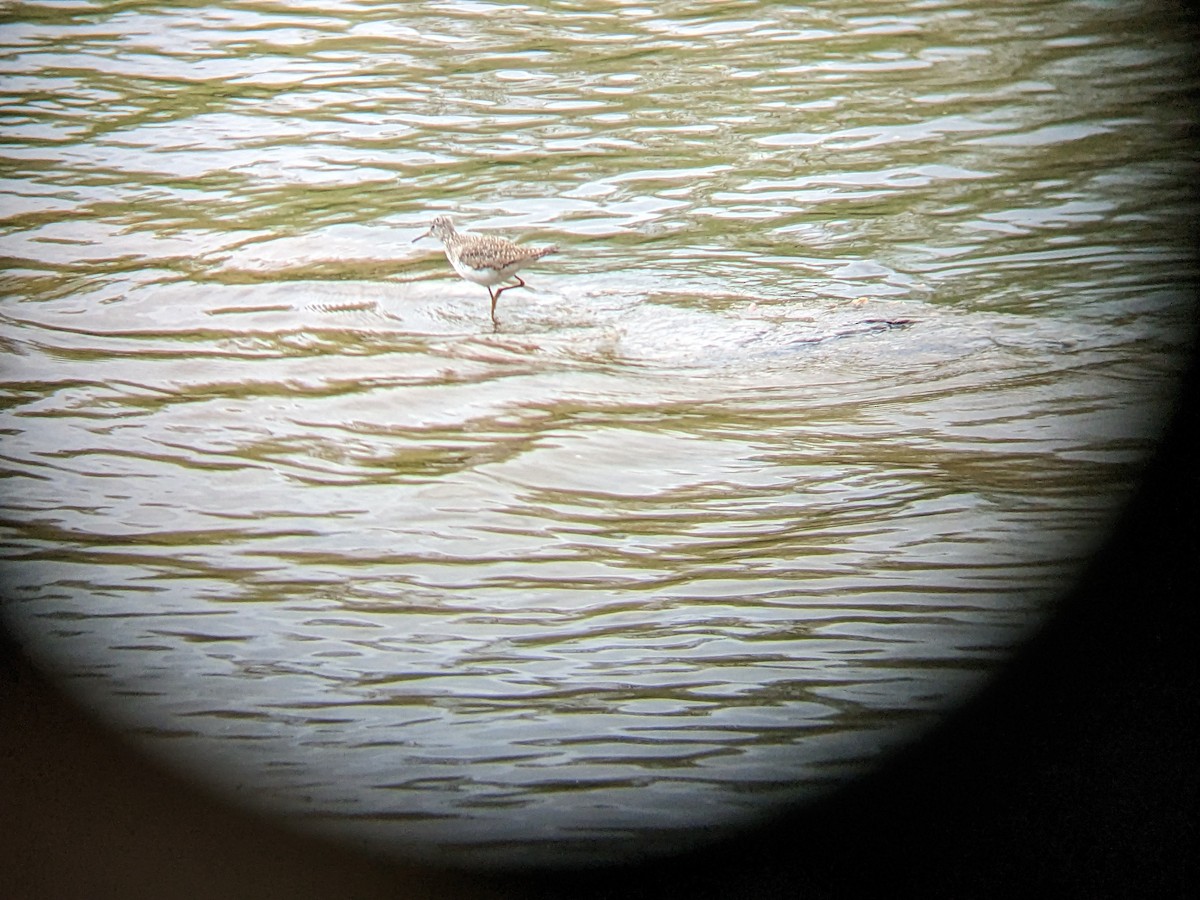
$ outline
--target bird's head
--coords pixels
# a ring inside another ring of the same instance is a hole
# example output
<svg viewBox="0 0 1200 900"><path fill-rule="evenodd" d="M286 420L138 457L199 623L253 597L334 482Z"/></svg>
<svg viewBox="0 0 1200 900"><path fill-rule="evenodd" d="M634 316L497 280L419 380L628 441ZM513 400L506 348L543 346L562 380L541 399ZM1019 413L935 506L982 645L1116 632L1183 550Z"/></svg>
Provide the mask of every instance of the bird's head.
<svg viewBox="0 0 1200 900"><path fill-rule="evenodd" d="M452 220L447 216L438 216L433 221L430 228L425 232L414 239L414 242L426 237L432 236L444 242L450 237L455 234L455 230Z"/></svg>

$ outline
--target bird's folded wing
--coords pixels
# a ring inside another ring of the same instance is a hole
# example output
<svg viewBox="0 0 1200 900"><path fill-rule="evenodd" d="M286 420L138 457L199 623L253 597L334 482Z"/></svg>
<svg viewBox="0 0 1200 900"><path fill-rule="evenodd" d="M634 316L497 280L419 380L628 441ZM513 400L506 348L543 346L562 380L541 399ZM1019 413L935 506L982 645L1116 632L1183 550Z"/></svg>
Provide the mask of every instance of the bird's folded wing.
<svg viewBox="0 0 1200 900"><path fill-rule="evenodd" d="M535 259L545 254L545 248L532 248L520 246L507 241L498 240L494 242L490 241L471 242L460 249L460 258L464 264L474 269L490 268L501 269L518 262Z"/></svg>

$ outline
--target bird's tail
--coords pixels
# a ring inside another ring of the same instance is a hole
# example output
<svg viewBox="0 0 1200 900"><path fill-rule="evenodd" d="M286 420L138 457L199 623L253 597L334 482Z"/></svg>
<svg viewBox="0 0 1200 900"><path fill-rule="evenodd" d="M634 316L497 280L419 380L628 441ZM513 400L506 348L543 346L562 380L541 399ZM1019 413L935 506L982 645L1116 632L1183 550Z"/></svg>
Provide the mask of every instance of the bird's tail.
<svg viewBox="0 0 1200 900"><path fill-rule="evenodd" d="M533 259L540 259L540 258L550 254L559 252L559 245L555 244L542 247L536 249Z"/></svg>

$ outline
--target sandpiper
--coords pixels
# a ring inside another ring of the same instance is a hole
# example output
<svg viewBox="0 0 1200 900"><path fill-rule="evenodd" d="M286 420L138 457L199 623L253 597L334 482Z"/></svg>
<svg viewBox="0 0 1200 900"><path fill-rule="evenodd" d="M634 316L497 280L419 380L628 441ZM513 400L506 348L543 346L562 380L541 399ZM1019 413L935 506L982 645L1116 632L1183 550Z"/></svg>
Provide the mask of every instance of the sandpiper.
<svg viewBox="0 0 1200 900"><path fill-rule="evenodd" d="M519 246L510 241L495 236L458 232L448 216L437 216L428 231L415 238L413 242L432 235L442 242L446 257L458 275L467 280L487 287L491 301L491 316L494 329L496 326L496 304L501 292L513 287L526 287L525 282L515 273L523 266L559 249L556 245L533 248ZM517 284L510 284L493 291L493 286L514 278Z"/></svg>

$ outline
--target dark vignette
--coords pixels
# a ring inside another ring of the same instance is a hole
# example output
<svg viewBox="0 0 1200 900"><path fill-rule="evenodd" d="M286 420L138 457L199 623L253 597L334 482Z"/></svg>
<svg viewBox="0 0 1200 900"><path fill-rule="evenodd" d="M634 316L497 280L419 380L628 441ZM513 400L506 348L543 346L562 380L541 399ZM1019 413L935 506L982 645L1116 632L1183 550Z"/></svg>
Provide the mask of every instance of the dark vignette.
<svg viewBox="0 0 1200 900"><path fill-rule="evenodd" d="M918 744L902 751L880 770L821 801L726 843L649 864L564 872L473 875L401 866L301 837L219 801L155 766L97 724L42 677L12 640L0 634L0 893L18 900L82 898L443 898L510 897L633 900L637 898L825 898L902 893L931 897L1015 896L1038 889L1060 897L1195 897L1198 807L1197 648L1193 595L1200 580L1200 489L1196 358L1194 353L1165 436L1120 524L1055 616L984 691ZM1200 186L1180 184L1196 203Z"/></svg>

